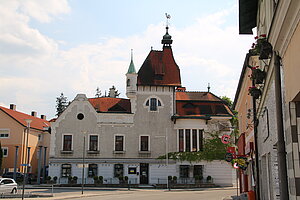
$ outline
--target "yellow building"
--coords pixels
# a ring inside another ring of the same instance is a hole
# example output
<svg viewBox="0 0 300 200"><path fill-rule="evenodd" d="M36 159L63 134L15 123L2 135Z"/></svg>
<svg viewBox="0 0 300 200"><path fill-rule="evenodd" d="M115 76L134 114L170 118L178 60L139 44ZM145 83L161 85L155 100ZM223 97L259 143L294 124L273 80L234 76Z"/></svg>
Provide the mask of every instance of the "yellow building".
<svg viewBox="0 0 300 200"><path fill-rule="evenodd" d="M34 111L30 115L20 112L16 111L16 106L12 103L9 108L7 108L0 106L0 139L2 147L3 155L2 172L14 171L15 161L16 154L17 154L16 165L17 171L24 172L25 168L20 165L27 163L27 152L26 147L30 147L29 165L30 163L29 172L37 174L38 168L38 161L41 157L41 167L44 163L45 151L46 153L46 165L48 165L48 153L47 149L50 143L50 135L48 131L50 124L46 119L45 115L41 115L41 119L37 117ZM25 121L29 120L30 124ZM40 150L42 150L40 154Z"/></svg>

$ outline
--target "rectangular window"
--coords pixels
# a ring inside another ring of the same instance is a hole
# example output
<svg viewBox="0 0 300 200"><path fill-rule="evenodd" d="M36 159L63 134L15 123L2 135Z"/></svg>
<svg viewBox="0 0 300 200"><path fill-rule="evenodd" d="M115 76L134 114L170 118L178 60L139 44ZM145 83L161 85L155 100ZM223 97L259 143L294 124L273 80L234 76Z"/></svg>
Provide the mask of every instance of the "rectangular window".
<svg viewBox="0 0 300 200"><path fill-rule="evenodd" d="M195 152L197 151L197 129L192 129L192 151Z"/></svg>
<svg viewBox="0 0 300 200"><path fill-rule="evenodd" d="M8 147L2 147L2 149L3 157L7 157L8 155Z"/></svg>
<svg viewBox="0 0 300 200"><path fill-rule="evenodd" d="M184 131L183 133L184 130L183 129L179 129L179 152L183 152L184 150Z"/></svg>
<svg viewBox="0 0 300 200"><path fill-rule="evenodd" d="M198 176L203 178L203 165L194 165L194 169L193 173L194 179L197 175Z"/></svg>
<svg viewBox="0 0 300 200"><path fill-rule="evenodd" d="M64 135L63 138L63 151L71 151L72 149L72 135Z"/></svg>
<svg viewBox="0 0 300 200"><path fill-rule="evenodd" d="M157 111L157 99L155 98L151 98L150 101L150 111Z"/></svg>
<svg viewBox="0 0 300 200"><path fill-rule="evenodd" d="M189 165L180 165L180 178L188 178L189 176Z"/></svg>
<svg viewBox="0 0 300 200"><path fill-rule="evenodd" d="M89 140L89 151L98 151L98 135L90 135Z"/></svg>
<svg viewBox="0 0 300 200"><path fill-rule="evenodd" d="M98 176L98 165L96 164L89 164L88 169L88 177L93 177Z"/></svg>
<svg viewBox="0 0 300 200"><path fill-rule="evenodd" d="M8 129L0 129L0 138L9 138L9 136L10 130Z"/></svg>
<svg viewBox="0 0 300 200"><path fill-rule="evenodd" d="M191 147L190 138L191 140L190 135L190 129L185 129L185 135L186 149L185 150L186 152L190 152L191 151Z"/></svg>
<svg viewBox="0 0 300 200"><path fill-rule="evenodd" d="M71 176L71 164L62 164L62 168L61 175L63 177L67 177Z"/></svg>
<svg viewBox="0 0 300 200"><path fill-rule="evenodd" d="M199 151L202 151L203 149L203 130L199 130Z"/></svg>
<svg viewBox="0 0 300 200"><path fill-rule="evenodd" d="M124 136L115 136L115 151L124 151Z"/></svg>
<svg viewBox="0 0 300 200"><path fill-rule="evenodd" d="M149 151L149 136L141 136L140 141L141 141L140 146L141 144L140 148L140 151Z"/></svg>
<svg viewBox="0 0 300 200"><path fill-rule="evenodd" d="M123 177L124 173L124 169L123 164L115 164L114 167L114 177Z"/></svg>

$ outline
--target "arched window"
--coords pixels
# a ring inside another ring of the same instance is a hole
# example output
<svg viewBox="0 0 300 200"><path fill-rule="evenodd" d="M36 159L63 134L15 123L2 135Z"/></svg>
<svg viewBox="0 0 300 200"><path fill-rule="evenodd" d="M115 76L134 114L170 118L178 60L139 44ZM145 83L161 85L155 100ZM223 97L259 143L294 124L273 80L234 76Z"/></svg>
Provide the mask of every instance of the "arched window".
<svg viewBox="0 0 300 200"><path fill-rule="evenodd" d="M161 101L156 98L151 98L147 100L145 105L148 107L150 106L150 111L157 111L158 109L158 107L162 106Z"/></svg>

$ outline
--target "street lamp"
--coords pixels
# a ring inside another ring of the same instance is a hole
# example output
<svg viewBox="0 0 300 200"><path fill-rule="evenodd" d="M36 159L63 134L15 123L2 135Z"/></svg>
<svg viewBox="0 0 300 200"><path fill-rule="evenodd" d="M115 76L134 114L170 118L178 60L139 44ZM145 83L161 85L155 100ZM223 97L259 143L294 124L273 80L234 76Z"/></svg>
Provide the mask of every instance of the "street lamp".
<svg viewBox="0 0 300 200"><path fill-rule="evenodd" d="M14 169L13 179L16 180L17 177L16 174L17 163L18 157L18 150L19 146L15 146L16 148L15 154Z"/></svg>
<svg viewBox="0 0 300 200"><path fill-rule="evenodd" d="M26 161L26 150L28 151L27 154L27 161L26 165L24 162L22 165L24 168L22 169L26 169L23 171L25 172L23 177L23 181L22 196L22 200L24 199L24 195L25 183L27 177L29 161L30 151L30 147L28 147L28 139L30 131L30 124L32 121L32 119L25 119L25 121L27 124L27 132L26 136L27 134L26 141L26 147L24 155L23 161Z"/></svg>

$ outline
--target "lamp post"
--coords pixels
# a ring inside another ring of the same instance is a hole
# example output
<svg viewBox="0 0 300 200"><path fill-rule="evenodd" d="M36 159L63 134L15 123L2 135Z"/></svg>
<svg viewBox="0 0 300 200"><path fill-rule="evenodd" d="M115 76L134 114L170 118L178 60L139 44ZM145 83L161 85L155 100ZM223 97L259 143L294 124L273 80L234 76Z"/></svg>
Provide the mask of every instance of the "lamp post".
<svg viewBox="0 0 300 200"><path fill-rule="evenodd" d="M83 132L83 152L82 167L82 186L81 184L82 188L82 193L83 195L84 187L84 171L85 165L84 167L85 163L85 132ZM78 114L77 115L77 119L80 121L81 121L84 119L84 114L80 113ZM79 130L81 133L81 122L80 122L79 123Z"/></svg>
<svg viewBox="0 0 300 200"><path fill-rule="evenodd" d="M15 154L14 167L14 171L13 178L15 181L17 177L16 174L17 163L18 157L18 150L19 146L15 146L16 148Z"/></svg>
<svg viewBox="0 0 300 200"><path fill-rule="evenodd" d="M46 181L46 164L47 156L46 151L47 153L47 148L45 145L44 150L44 157L43 172L43 183L47 182Z"/></svg>
<svg viewBox="0 0 300 200"><path fill-rule="evenodd" d="M26 145L25 145L26 147L25 152L27 148L28 153L27 151L27 164L23 163L22 166L24 166L24 172L25 172L23 177L23 181L22 196L22 200L24 199L24 194L25 184L27 176L28 170L30 151L30 147L28 147L28 139L30 131L30 123L33 121L30 119L25 119L25 121L27 124ZM26 155L24 152L24 157L23 161L26 161Z"/></svg>
<svg viewBox="0 0 300 200"><path fill-rule="evenodd" d="M42 154L43 146L39 146L39 154L38 167L38 171L37 184L40 185L41 170Z"/></svg>

